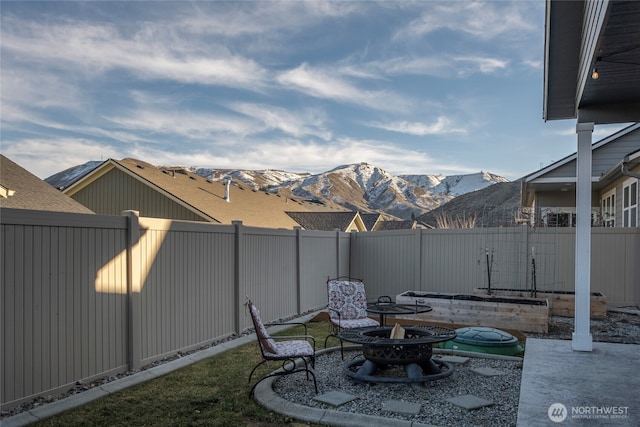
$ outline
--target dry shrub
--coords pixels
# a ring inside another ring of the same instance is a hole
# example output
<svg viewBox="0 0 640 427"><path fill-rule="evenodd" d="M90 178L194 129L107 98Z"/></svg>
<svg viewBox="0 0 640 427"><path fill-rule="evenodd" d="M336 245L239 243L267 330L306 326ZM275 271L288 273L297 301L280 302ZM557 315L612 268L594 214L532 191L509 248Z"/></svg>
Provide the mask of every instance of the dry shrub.
<svg viewBox="0 0 640 427"><path fill-rule="evenodd" d="M444 213L439 213L436 219L436 228L452 229L456 229L475 228L478 220L477 216L478 215L474 214L467 216L464 212L461 218L458 214L454 216Z"/></svg>

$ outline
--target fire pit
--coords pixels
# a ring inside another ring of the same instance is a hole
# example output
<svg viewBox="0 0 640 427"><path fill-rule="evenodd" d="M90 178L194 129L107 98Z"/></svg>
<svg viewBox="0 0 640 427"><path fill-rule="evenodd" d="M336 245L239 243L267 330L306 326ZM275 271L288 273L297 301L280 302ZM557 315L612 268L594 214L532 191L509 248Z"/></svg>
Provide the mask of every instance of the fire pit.
<svg viewBox="0 0 640 427"><path fill-rule="evenodd" d="M455 371L448 362L432 360L432 344L447 341L456 337L456 332L448 328L429 326L406 326L404 330L404 339L391 338L392 327L373 327L346 329L339 334L340 340L363 345L363 354L344 365L343 371L352 378L362 381L373 382L416 383L435 380L447 377ZM407 377L375 375L376 371L383 371L391 365L402 365Z"/></svg>

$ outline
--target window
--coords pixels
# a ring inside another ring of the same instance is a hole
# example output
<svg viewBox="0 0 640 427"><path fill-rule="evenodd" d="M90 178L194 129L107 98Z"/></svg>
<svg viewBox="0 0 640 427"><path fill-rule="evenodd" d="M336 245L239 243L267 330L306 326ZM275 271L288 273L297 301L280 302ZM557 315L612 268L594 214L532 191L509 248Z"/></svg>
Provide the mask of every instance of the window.
<svg viewBox="0 0 640 427"><path fill-rule="evenodd" d="M623 217L623 227L638 227L638 179L631 179L631 180L625 181L623 185L623 207L622 211Z"/></svg>
<svg viewBox="0 0 640 427"><path fill-rule="evenodd" d="M604 194L602 201L602 207L601 211L603 220L603 227L615 227L615 188L613 190L609 192Z"/></svg>

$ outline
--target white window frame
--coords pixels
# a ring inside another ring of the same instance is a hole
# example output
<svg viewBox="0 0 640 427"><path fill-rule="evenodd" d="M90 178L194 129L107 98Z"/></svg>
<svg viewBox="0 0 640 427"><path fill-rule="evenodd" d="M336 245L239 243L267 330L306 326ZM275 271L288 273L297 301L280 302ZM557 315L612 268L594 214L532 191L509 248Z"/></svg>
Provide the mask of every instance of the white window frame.
<svg viewBox="0 0 640 427"><path fill-rule="evenodd" d="M622 214L623 216L622 227L639 227L639 215L638 213L640 205L640 179L632 178L623 182L622 201Z"/></svg>
<svg viewBox="0 0 640 427"><path fill-rule="evenodd" d="M605 227L615 227L616 199L616 190L614 187L613 189L603 194L601 201L602 211L601 209L602 221L602 225Z"/></svg>

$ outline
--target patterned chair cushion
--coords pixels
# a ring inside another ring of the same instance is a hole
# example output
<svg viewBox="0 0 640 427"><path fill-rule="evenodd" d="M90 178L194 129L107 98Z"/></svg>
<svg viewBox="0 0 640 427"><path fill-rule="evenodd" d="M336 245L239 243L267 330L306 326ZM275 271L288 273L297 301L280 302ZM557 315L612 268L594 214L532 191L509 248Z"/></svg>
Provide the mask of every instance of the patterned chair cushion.
<svg viewBox="0 0 640 427"><path fill-rule="evenodd" d="M332 323L345 329L357 328L364 327L375 327L379 326L379 322L373 319L367 318L360 319L342 320L339 322L336 320L331 319Z"/></svg>
<svg viewBox="0 0 640 427"><path fill-rule="evenodd" d="M334 310L329 310L330 318L336 322L340 319L342 325L345 321L363 319L367 318L367 310L366 295L363 283L358 281L340 280L329 280L328 287L329 300L328 307ZM335 311L341 313L339 317Z"/></svg>
<svg viewBox="0 0 640 427"><path fill-rule="evenodd" d="M292 340L288 341L283 341L275 342L275 347L274 352L266 352L268 356L275 357L310 357L314 356L314 351L312 346L308 341L300 340Z"/></svg>
<svg viewBox="0 0 640 427"><path fill-rule="evenodd" d="M276 342L269 336L263 323L261 320L260 313L259 311L251 301L249 301L248 304L251 315L253 319L257 337L265 353L278 354L278 347Z"/></svg>

